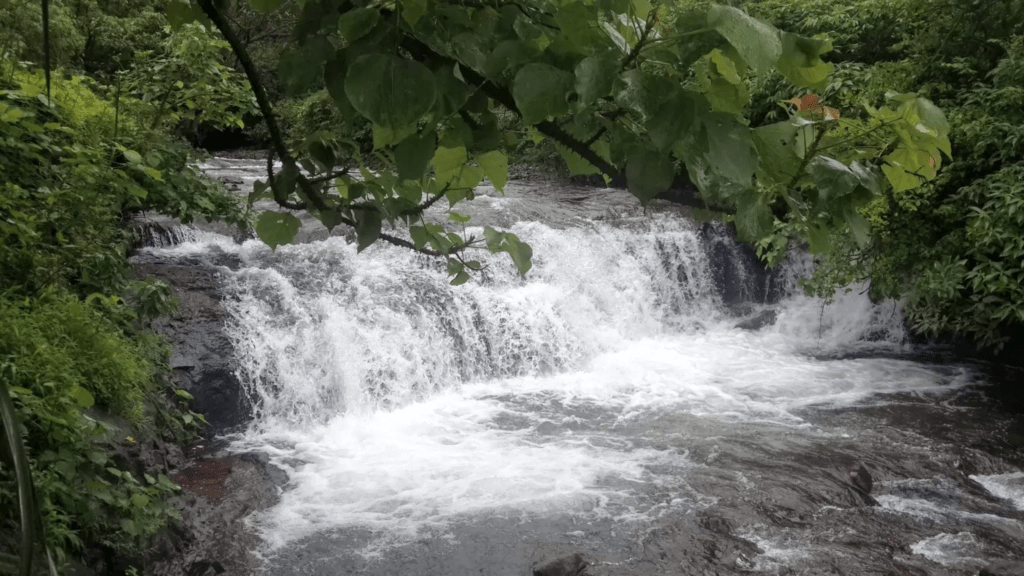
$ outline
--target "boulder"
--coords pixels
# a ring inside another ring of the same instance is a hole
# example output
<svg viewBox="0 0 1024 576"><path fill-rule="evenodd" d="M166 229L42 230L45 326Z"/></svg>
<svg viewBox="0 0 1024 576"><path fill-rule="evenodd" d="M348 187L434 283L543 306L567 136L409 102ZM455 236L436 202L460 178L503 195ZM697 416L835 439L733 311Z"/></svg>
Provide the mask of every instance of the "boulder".
<svg viewBox="0 0 1024 576"><path fill-rule="evenodd" d="M545 563L539 566L534 567L533 572L533 576L586 576L586 570L587 564L580 553L576 553L569 556L562 557Z"/></svg>
<svg viewBox="0 0 1024 576"><path fill-rule="evenodd" d="M775 310L770 309L761 311L762 312L738 322L735 326L737 328L754 331L759 330L767 326L774 324L777 318L777 314Z"/></svg>

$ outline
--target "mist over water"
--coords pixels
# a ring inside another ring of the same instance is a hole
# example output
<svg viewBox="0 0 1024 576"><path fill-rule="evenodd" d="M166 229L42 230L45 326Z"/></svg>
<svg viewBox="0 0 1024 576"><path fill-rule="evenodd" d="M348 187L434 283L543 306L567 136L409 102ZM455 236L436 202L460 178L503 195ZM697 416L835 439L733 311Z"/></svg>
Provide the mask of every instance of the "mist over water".
<svg viewBox="0 0 1024 576"><path fill-rule="evenodd" d="M671 212L640 214L616 191L546 191L538 200L526 186L504 197L485 191L473 204L473 223L503 225L534 247L534 268L522 280L506 257L480 256L489 267L464 286L451 287L442 264L386 244L359 253L340 236L271 250L254 240L239 246L202 233L195 242L152 252L166 256L229 251L241 264L221 272L239 372L257 412L253 423L231 438L232 450L263 452L289 475L278 505L249 520L263 533L272 574L426 574L461 573L528 574L528 566L550 553L581 551L596 561L592 574L654 573L663 564L682 574L702 574L701 561L723 572L826 574L819 567L841 563L846 544L825 544L837 524L878 541L850 552L868 567L922 566L960 575L1024 541L1019 508L1024 492L1014 468L980 470L973 478L991 494L966 496L962 481L942 483L953 469L946 445L925 430L912 431L890 413L894 406L953 417L952 399L977 388L984 379L973 366L922 363L911 354L897 304L872 304L855 288L828 306L800 294L794 283L808 264L797 257L771 278L749 271L738 256L722 261L712 244L731 241ZM877 507L865 507L847 486L846 469L864 461L875 471ZM742 305L724 300L720 266L733 266ZM738 321L771 308L776 322L757 331L735 328ZM783 298L765 301L766 281ZM720 517L728 529L709 528Z"/></svg>

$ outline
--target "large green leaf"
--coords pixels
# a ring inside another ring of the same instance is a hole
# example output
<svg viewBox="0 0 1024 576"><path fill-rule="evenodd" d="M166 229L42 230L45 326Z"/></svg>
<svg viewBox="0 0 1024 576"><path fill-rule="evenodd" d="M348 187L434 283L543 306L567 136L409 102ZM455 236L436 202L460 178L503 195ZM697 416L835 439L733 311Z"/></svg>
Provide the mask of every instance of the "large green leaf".
<svg viewBox="0 0 1024 576"><path fill-rule="evenodd" d="M412 135L401 142L395 149L394 154L399 180L419 180L425 173L428 165L436 150L436 134L431 131L420 135Z"/></svg>
<svg viewBox="0 0 1024 576"><path fill-rule="evenodd" d="M298 49L287 52L280 58L278 68L278 75L288 94L293 96L303 94L321 78L324 62L334 54L334 50L327 38L323 36L312 36Z"/></svg>
<svg viewBox="0 0 1024 576"><path fill-rule="evenodd" d="M822 61L820 55L831 50L832 46L829 40L823 39L809 38L790 33L782 33L782 54L778 61L777 68L790 82L797 86L817 90L822 90L827 86L828 76L833 69L833 65Z"/></svg>
<svg viewBox="0 0 1024 576"><path fill-rule="evenodd" d="M850 206L843 210L843 217L849 229L860 247L864 248L869 244L871 239L870 232L870 224L867 219Z"/></svg>
<svg viewBox="0 0 1024 576"><path fill-rule="evenodd" d="M749 191L737 199L737 211L735 217L735 222L739 240L746 242L754 242L766 236L772 232L774 223L774 218L768 205L756 191Z"/></svg>
<svg viewBox="0 0 1024 576"><path fill-rule="evenodd" d="M273 250L278 246L292 242L301 226L301 221L292 214L269 211L260 214L257 218L255 225L256 235Z"/></svg>
<svg viewBox="0 0 1024 576"><path fill-rule="evenodd" d="M497 150L493 150L480 155L476 158L478 163L493 186L500 191L504 192L504 188L508 180L508 157L503 153Z"/></svg>
<svg viewBox="0 0 1024 576"><path fill-rule="evenodd" d="M356 212L356 217L357 251L360 252L375 242L380 236L382 228L382 217L379 211L373 210L360 210Z"/></svg>
<svg viewBox="0 0 1024 576"><path fill-rule="evenodd" d="M674 179L675 173L674 163L669 156L641 147L636 147L630 153L627 161L626 170L627 189L645 205L656 197L669 189Z"/></svg>
<svg viewBox="0 0 1024 576"><path fill-rule="evenodd" d="M673 144L680 139L688 135L695 126L697 116L706 114L708 110L708 103L702 95L689 91L684 91L662 104L646 124L648 134L659 151L665 151L672 148Z"/></svg>
<svg viewBox="0 0 1024 576"><path fill-rule="evenodd" d="M532 249L528 244L524 243L514 234L510 233L500 232L488 226L484 230L484 235L487 245L489 251L493 253L506 252L511 256L514 263L521 275L525 275L532 266Z"/></svg>
<svg viewBox="0 0 1024 576"><path fill-rule="evenodd" d="M726 38L747 63L755 69L758 74L764 74L775 65L783 51L782 45L776 29L749 16L740 10L720 4L712 4L707 13L708 24Z"/></svg>
<svg viewBox="0 0 1024 576"><path fill-rule="evenodd" d="M594 103L599 99L610 94L615 80L619 65L619 61L606 55L594 55L584 58L575 68L575 88L582 104L587 105Z"/></svg>
<svg viewBox="0 0 1024 576"><path fill-rule="evenodd" d="M575 51L582 54L589 54L607 42L607 38L598 26L597 7L583 2L568 2L558 9L555 15L555 20L563 35Z"/></svg>
<svg viewBox="0 0 1024 576"><path fill-rule="evenodd" d="M484 67L484 74L492 78L500 78L509 67L514 69L523 64L529 62L537 52L522 40L515 40L506 40L499 43L487 58Z"/></svg>
<svg viewBox="0 0 1024 576"><path fill-rule="evenodd" d="M760 127L753 130L752 139L759 157L759 166L758 177L769 183L788 185L796 175L802 161L797 149L797 134L810 122L805 119L794 117L788 120Z"/></svg>
<svg viewBox="0 0 1024 576"><path fill-rule="evenodd" d="M383 54L371 54L359 57L348 68L345 83L345 93L356 110L377 125L397 132L415 125L416 121L432 108L436 94L434 76L426 66L417 62Z"/></svg>
<svg viewBox="0 0 1024 576"><path fill-rule="evenodd" d="M349 120L355 117L356 112L348 98L345 92L345 79L348 68L346 60L341 53L338 56L326 62L324 69L324 76L325 86L336 107L344 119Z"/></svg>
<svg viewBox="0 0 1024 576"><path fill-rule="evenodd" d="M709 56L695 63L693 68L702 91L714 110L741 116L745 107L749 101L750 95L744 82L735 83L720 72L718 67Z"/></svg>
<svg viewBox="0 0 1024 576"><path fill-rule="evenodd" d="M732 115L720 112L713 112L700 118L706 130L708 147L706 156L710 167L723 178L737 183L745 187L750 185L754 173L758 165L758 157L749 128L741 123Z"/></svg>
<svg viewBox="0 0 1024 576"><path fill-rule="evenodd" d="M401 0L402 8L401 13L403 18L410 26L414 26L422 16L426 13L428 6L428 0Z"/></svg>
<svg viewBox="0 0 1024 576"><path fill-rule="evenodd" d="M513 85L513 96L517 107L522 115L523 121L527 124L536 124L551 116L556 116L567 113L569 109L568 96L573 90L575 79L572 74L548 64L532 63L525 66L516 74Z"/></svg>
<svg viewBox="0 0 1024 576"><path fill-rule="evenodd" d="M442 185L448 184L456 180L468 160L468 156L465 147L460 146L454 147L447 147L442 145L437 147L431 162L435 167L435 176L438 183Z"/></svg>
<svg viewBox="0 0 1024 576"><path fill-rule="evenodd" d="M341 15L338 21L338 31L347 44L351 44L368 33L378 22L380 15L378 9L368 8L354 8Z"/></svg>
<svg viewBox="0 0 1024 576"><path fill-rule="evenodd" d="M819 199L823 202L827 202L841 198L853 192L860 184L860 178L847 166L835 159L823 156L815 156L808 164L808 170L818 191Z"/></svg>

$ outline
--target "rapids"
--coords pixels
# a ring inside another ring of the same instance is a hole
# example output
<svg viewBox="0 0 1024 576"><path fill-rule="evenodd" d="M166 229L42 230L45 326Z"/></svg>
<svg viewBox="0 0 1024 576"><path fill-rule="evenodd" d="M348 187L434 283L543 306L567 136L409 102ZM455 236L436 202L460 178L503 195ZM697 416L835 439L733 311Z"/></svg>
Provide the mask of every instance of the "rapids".
<svg viewBox="0 0 1024 576"><path fill-rule="evenodd" d="M1021 556L1024 543L1024 419L997 396L1021 375L909 344L895 303L872 304L855 287L828 306L800 294L796 284L808 262L795 256L777 273L760 272L718 226L701 226L669 206L643 212L626 192L513 182L505 195L483 186L464 210L472 215L470 234L487 224L512 230L534 248L534 268L522 280L506 257L480 256L489 266L464 286L451 287L442 263L380 243L358 255L353 244L307 225L306 242L271 250L254 239L240 245L216 232L193 232L176 246L146 249L153 257L231 259L220 271L238 373L256 413L251 423L225 438L234 452L260 452L288 474L277 505L247 520L263 535L268 574L527 575L535 563L580 551L589 563L588 574L973 574L990 561ZM259 175L257 163L217 160L205 167L210 173L240 181L243 191ZM849 471L863 464L873 476L872 506L850 484ZM756 331L739 329L736 322L766 310L775 312L776 322ZM441 222L445 213L435 207L429 217Z"/></svg>

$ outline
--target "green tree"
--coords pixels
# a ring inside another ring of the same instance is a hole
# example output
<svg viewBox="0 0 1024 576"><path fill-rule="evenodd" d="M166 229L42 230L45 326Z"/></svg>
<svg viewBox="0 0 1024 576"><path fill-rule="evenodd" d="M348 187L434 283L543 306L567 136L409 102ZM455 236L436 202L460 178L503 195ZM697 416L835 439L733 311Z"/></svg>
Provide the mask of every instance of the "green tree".
<svg viewBox="0 0 1024 576"><path fill-rule="evenodd" d="M931 178L949 151L946 120L936 107L913 95L896 95L890 107L870 108L865 119L841 120L817 110L794 110L788 120L752 129L744 115L752 83L776 70L790 82L793 97L826 87L832 66L822 60L831 42L783 32L730 6L686 1L651 3L646 0L425 2L421 0L391 2L332 0L305 3L293 28L293 46L281 59L280 82L295 94L322 81L341 115L371 121L378 170L372 171L350 143L317 131L292 149L286 145L265 89L239 35L213 0L196 0L195 4L176 2L170 10L180 21L206 17L225 35L251 82L282 169L256 188L250 199L272 198L283 208L308 211L330 228L344 224L355 229L360 250L380 239L446 258L455 284L464 282L480 262L464 257L471 247L509 253L522 274L529 270L532 250L513 235L487 228L482 238L456 234L423 220L422 210L444 198L453 209L486 177L500 190L507 180L507 161L495 109L504 108L556 145L573 173L602 175L608 182L624 184L643 204L662 197L719 213L734 221L742 240L769 242L775 255L791 234L808 240L815 250L827 250L833 235L846 235L863 244L871 234L861 209L891 187L912 188ZM296 216L273 211L257 218L257 233L272 246L290 241L299 227ZM276 0L251 0L252 7L272 12L286 3ZM406 228L409 240L383 232L384 224ZM468 217L451 211L450 220L462 224Z"/></svg>

